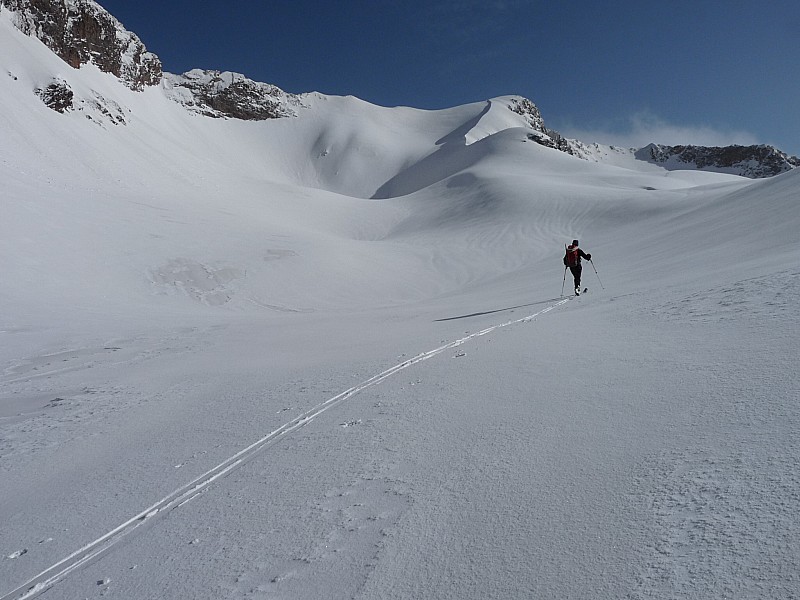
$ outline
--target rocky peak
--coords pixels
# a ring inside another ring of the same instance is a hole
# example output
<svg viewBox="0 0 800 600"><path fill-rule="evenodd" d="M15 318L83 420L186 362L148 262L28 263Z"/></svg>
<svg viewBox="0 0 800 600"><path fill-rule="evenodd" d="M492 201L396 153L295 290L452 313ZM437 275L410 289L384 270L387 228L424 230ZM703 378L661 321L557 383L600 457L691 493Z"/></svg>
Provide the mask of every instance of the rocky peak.
<svg viewBox="0 0 800 600"><path fill-rule="evenodd" d="M217 118L233 118L245 120L264 120L297 115L293 108L302 105L298 97L287 93L273 85L253 81L238 73L211 71L196 69L180 75L165 74L163 84L169 96L192 111L207 116Z"/></svg>
<svg viewBox="0 0 800 600"><path fill-rule="evenodd" d="M580 157L580 153L576 151L578 143L574 140L569 140L565 138L557 131L549 129L545 126L544 120L538 108L533 102L526 98L521 97L512 99L508 109L524 117L527 123L533 131L528 134L528 139L541 145L559 150L566 153Z"/></svg>
<svg viewBox="0 0 800 600"><path fill-rule="evenodd" d="M754 145L748 146L734 145L725 147L685 146L671 146L651 144L635 152L635 158L658 164L668 169L690 169L709 170L730 173L752 178L761 178L774 176L800 166L800 159L789 155L769 145Z"/></svg>
<svg viewBox="0 0 800 600"><path fill-rule="evenodd" d="M162 66L157 56L147 51L144 45L138 37L124 28L121 23L93 0L0 0L0 4L12 12L15 25L25 34L38 38L56 54L75 69L84 64L92 63L102 70L116 76L131 89L140 90L147 86L159 84L162 76Z"/></svg>
<svg viewBox="0 0 800 600"><path fill-rule="evenodd" d="M633 153L637 159L657 164L668 170L682 170L693 169L727 173L753 178L764 178L774 176L800 166L800 159L789 155L769 145L711 147L686 145L674 146L651 144L638 150L632 149L627 150L589 145L577 140L564 138L559 132L546 127L540 111L532 101L522 97L516 97L508 104L511 111L522 116L531 130L527 135L528 139L541 145L555 149L585 160L604 160L602 156L617 155L621 153Z"/></svg>
<svg viewBox="0 0 800 600"><path fill-rule="evenodd" d="M513 112L522 116L531 128L544 133L547 131L545 127L543 118L537 106L529 99L522 97L511 98L509 109Z"/></svg>

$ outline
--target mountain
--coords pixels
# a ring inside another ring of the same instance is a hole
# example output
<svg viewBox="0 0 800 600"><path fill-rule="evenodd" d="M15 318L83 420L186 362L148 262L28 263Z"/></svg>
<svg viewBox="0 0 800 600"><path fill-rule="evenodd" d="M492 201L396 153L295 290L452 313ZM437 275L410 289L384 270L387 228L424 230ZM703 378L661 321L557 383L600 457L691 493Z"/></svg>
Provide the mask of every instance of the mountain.
<svg viewBox="0 0 800 600"><path fill-rule="evenodd" d="M800 166L800 159L789 155L771 146L763 145L716 147L692 146L670 146L651 144L635 152L636 158L654 163L671 170L696 168L696 169L735 174L751 178L771 177Z"/></svg>
<svg viewBox="0 0 800 600"><path fill-rule="evenodd" d="M0 19L0 598L289 599L797 598L800 548L800 388L791 364L800 353L800 168L761 180L698 170L668 170L625 149L562 140L549 131L532 101L510 95L436 111L379 107L353 97L285 93L230 73L196 71L137 86L123 81L96 56L75 70L41 41L20 31L5 4ZM572 282L562 263L564 244L576 238L593 259L583 265L584 296L561 296Z"/></svg>
<svg viewBox="0 0 800 600"><path fill-rule="evenodd" d="M126 30L118 20L92 0L1 0L0 4L11 11L15 25L23 32L39 39L68 64L76 69L87 63L95 64L104 72L112 73L131 89L139 90L159 83L162 75L161 63L157 56L147 51L144 45L136 35Z"/></svg>
<svg viewBox="0 0 800 600"><path fill-rule="evenodd" d="M301 95L288 94L274 85L254 81L240 74L196 69L180 75L163 73L159 58L147 50L139 38L93 0L0 0L0 5L8 9L17 28L26 34L37 38L74 69L90 64L116 77L131 90L141 91L149 87L160 87L165 95L194 113L213 118L230 118L254 121L299 116L299 110L306 108ZM641 149L626 150L564 138L559 132L546 127L540 112L533 102L524 98L513 98L507 107L521 118L520 124L530 129L529 140L585 160L619 160L623 154L670 169L693 169L734 174L752 178L770 177L800 165L800 160L769 146L711 148L690 146L665 146L653 144ZM50 81L42 82L32 91L49 107L60 113L75 109L82 111L90 118L118 124L127 122L127 116L119 105L93 90L77 97L64 73L54 75Z"/></svg>

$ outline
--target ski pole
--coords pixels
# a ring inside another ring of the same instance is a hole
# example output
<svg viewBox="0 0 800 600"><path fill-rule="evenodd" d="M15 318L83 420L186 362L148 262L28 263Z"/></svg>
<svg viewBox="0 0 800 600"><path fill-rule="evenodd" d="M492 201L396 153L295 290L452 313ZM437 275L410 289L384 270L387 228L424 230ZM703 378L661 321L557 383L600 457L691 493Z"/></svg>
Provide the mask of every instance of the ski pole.
<svg viewBox="0 0 800 600"><path fill-rule="evenodd" d="M565 267L564 274L564 279L562 283L561 297L563 297L564 293L564 289L566 277L567 267Z"/></svg>
<svg viewBox="0 0 800 600"><path fill-rule="evenodd" d="M600 278L599 279L599 274L598 274L595 266L593 262L594 261L590 259L590 263L591 263L599 281L602 289L604 290L605 289Z"/></svg>

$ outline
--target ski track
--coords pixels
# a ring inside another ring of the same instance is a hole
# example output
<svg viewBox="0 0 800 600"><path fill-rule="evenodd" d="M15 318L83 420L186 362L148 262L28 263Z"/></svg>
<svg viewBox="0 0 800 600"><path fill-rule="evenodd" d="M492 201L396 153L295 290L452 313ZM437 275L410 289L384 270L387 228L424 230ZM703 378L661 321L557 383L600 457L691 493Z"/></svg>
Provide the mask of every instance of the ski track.
<svg viewBox="0 0 800 600"><path fill-rule="evenodd" d="M142 525L152 523L154 519L184 505L208 488L211 484L249 461L258 453L282 437L308 424L315 418L343 401L407 368L436 356L448 350L507 326L530 321L570 301L572 297L566 297L540 311L522 318L494 325L406 360L319 404L256 441L185 485L179 488L107 533L77 550L1 597L0 600L26 600L37 596L63 580L72 573L109 550L124 537L134 532Z"/></svg>

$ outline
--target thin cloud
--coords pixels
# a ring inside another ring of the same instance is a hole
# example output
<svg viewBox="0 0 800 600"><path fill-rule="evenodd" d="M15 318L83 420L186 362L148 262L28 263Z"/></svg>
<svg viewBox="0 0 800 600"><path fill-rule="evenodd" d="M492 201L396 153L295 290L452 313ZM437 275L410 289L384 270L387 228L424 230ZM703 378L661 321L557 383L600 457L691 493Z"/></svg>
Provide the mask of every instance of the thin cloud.
<svg viewBox="0 0 800 600"><path fill-rule="evenodd" d="M751 145L760 143L754 134L744 131L723 131L707 125L682 125L671 123L647 111L631 115L623 126L615 128L610 127L593 129L577 128L567 128L561 132L565 137L577 139L586 142L594 142L621 147L641 148L651 143L666 145L691 145L710 146Z"/></svg>

